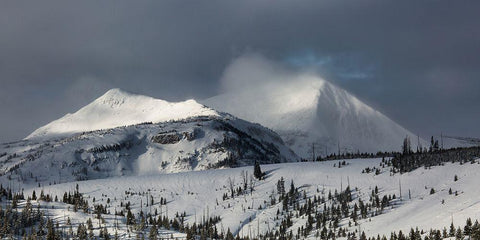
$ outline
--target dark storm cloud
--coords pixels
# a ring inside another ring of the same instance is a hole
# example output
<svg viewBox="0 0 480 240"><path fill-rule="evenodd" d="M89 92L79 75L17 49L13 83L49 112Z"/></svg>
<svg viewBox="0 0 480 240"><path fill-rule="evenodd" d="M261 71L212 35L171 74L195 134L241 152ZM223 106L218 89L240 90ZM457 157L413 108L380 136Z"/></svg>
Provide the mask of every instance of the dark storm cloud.
<svg viewBox="0 0 480 240"><path fill-rule="evenodd" d="M260 53L273 60L289 64L293 67L313 67L325 78L345 88L408 128L423 135L435 134L440 131L460 135L480 136L480 129L476 123L480 116L478 104L480 100L480 1L356 1L325 0L321 1L43 1L2 1L0 8L0 77L1 141L20 139L36 128L84 105L113 86L169 100L180 100L193 97L203 98L216 94L219 89L218 83L224 69L235 58L247 52Z"/></svg>

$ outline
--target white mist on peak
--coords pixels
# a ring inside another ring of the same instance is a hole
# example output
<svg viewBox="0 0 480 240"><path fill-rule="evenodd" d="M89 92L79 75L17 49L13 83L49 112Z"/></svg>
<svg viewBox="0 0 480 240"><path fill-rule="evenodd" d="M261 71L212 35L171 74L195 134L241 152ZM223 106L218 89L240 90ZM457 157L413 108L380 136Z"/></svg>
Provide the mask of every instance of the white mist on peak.
<svg viewBox="0 0 480 240"><path fill-rule="evenodd" d="M45 136L69 134L73 133L105 129L128 125L137 124L145 122L160 122L174 120L184 119L188 117L218 115L216 111L206 107L198 103L194 100L189 100L181 102L170 102L146 96L129 93L118 89L111 89L91 103L72 114L67 114L63 117L48 124L36 130L26 138L32 138Z"/></svg>
<svg viewBox="0 0 480 240"><path fill-rule="evenodd" d="M246 120L259 123L272 129L279 133L287 144L299 155L306 158L312 158L312 145L316 148L316 155L323 155L338 152L339 148L341 152L371 152L400 150L403 138L411 136L414 149L416 146L415 135L399 125L346 91L328 82L312 72L301 72L291 71L258 55L247 55L233 62L225 71L222 81L224 88L223 94L205 100L201 102L218 110L228 112Z"/></svg>

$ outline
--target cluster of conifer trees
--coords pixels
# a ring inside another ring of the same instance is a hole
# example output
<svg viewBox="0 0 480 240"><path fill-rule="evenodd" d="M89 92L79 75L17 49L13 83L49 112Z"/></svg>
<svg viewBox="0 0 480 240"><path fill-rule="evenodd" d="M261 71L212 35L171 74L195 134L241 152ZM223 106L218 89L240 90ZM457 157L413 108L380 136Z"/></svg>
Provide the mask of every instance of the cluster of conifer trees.
<svg viewBox="0 0 480 240"><path fill-rule="evenodd" d="M470 147L466 148L462 148L442 149L427 151L421 151L395 154L391 161L393 168L393 173L397 172L402 173L409 172L416 169L420 167L424 167L428 168L434 166L442 165L447 162L459 162L462 164L468 162L472 162L476 159L480 157L480 147Z"/></svg>

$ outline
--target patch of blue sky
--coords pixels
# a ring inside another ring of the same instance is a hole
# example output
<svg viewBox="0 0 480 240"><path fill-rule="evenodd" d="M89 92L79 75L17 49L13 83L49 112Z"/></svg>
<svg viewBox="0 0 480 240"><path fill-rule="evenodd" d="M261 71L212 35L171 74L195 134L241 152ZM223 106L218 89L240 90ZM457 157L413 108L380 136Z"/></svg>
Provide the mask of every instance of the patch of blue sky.
<svg viewBox="0 0 480 240"><path fill-rule="evenodd" d="M331 56L318 56L312 52L308 51L303 53L299 54L292 55L286 58L285 61L286 62L296 67L315 67L324 65L329 63L333 60Z"/></svg>
<svg viewBox="0 0 480 240"><path fill-rule="evenodd" d="M374 64L368 64L368 61L358 54L342 54L335 56L327 55L323 56L316 54L312 51L306 51L298 52L287 57L284 61L292 66L302 68L313 68L318 70L331 72L333 74L344 80L356 80L367 79L373 76L373 74L376 68Z"/></svg>

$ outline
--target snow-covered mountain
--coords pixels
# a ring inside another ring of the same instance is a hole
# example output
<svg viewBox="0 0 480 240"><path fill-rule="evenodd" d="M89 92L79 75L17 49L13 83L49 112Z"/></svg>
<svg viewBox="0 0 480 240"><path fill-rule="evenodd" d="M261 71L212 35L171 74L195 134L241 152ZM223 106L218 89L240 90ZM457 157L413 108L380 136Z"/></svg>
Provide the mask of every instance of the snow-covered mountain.
<svg viewBox="0 0 480 240"><path fill-rule="evenodd" d="M173 103L141 95L132 94L118 89L112 89L91 103L72 114L68 114L63 117L48 124L36 130L26 138L31 139L46 136L61 135L65 136L74 133L104 129L136 124L146 122L159 122L183 119L190 117L201 116L218 116L217 112L200 104L193 100L188 100L183 102Z"/></svg>
<svg viewBox="0 0 480 240"><path fill-rule="evenodd" d="M18 142L2 144L0 148L0 177L15 178L25 183L34 181L47 182L61 182L115 176L178 172L195 170L252 165L256 161L263 163L273 163L298 161L297 155L287 147L276 133L258 124L254 124L237 118L229 114L215 111L192 100L178 103L172 103L147 97L126 93L115 88L78 111L46 125L37 130L25 139Z"/></svg>
<svg viewBox="0 0 480 240"><path fill-rule="evenodd" d="M400 151L403 140L407 135L411 138L412 148L416 149L418 137L399 125L378 111L365 104L346 91L316 76L308 74L299 75L294 81L285 81L254 84L252 87L236 91L235 90L201 101L206 105L222 111L228 112L246 120L259 123L272 129L281 135L284 141L299 155L305 158L312 158L313 147L317 156L339 152L357 152ZM420 140L424 147L425 142Z"/></svg>

